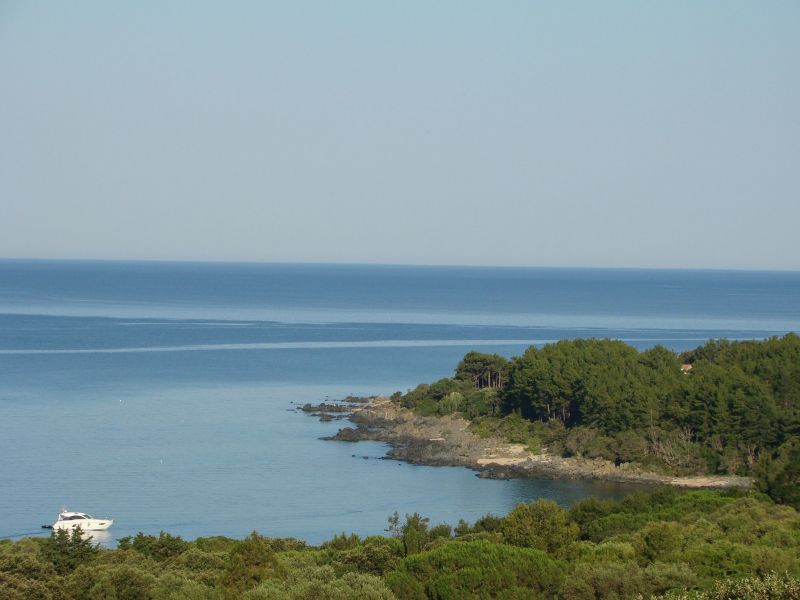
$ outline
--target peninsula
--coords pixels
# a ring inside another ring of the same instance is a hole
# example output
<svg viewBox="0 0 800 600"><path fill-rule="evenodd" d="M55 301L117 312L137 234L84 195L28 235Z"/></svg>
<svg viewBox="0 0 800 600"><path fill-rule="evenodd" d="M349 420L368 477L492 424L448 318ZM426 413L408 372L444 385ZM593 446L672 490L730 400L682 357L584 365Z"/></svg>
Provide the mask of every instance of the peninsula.
<svg viewBox="0 0 800 600"><path fill-rule="evenodd" d="M454 376L386 397L348 398L346 403L304 408L324 419L348 417L353 423L327 439L343 441L380 440L393 446L386 457L419 464L469 467L483 477L504 478L519 476L602 480L699 488L759 488L778 501L797 504L800 498L800 407L798 403L800 375L800 336L791 333L781 338L736 342L713 340L680 356L659 345L642 353L620 341L587 339L564 341L529 350L509 361L501 356L469 352L456 367Z"/></svg>

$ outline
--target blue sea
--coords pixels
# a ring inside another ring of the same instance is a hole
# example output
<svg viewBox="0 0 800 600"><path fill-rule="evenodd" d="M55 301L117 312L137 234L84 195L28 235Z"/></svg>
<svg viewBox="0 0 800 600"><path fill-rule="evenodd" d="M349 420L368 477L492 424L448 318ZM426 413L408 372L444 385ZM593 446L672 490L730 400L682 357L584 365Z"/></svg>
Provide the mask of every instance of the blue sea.
<svg viewBox="0 0 800 600"><path fill-rule="evenodd" d="M530 345L577 337L617 338L643 349L659 343L678 351L697 346L709 338L756 339L800 330L800 272L771 272L480 268L332 265L46 261L0 260L0 522L0 538L43 533L39 525L52 522L61 506L116 519L105 543L123 535L164 530L189 538L205 535L243 536L253 530L272 536L295 536L317 544L338 532L381 533L391 512L421 512L435 523L473 520L487 512L504 513L518 503L544 496L566 504L591 494L615 498L631 488L613 484L527 480L498 481L478 479L469 469L422 467L382 459L387 448L378 443L323 442L317 438L334 433L342 422L323 423L296 410L300 405L349 395L387 394L451 374L461 356L472 349L514 356Z"/></svg>

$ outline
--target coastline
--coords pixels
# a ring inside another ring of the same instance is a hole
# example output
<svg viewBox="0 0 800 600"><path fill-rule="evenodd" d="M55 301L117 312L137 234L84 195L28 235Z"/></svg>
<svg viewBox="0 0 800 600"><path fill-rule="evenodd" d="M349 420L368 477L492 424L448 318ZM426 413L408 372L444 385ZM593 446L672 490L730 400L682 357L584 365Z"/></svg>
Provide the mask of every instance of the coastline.
<svg viewBox="0 0 800 600"><path fill-rule="evenodd" d="M469 421L459 416L422 417L383 396L358 399L349 398L345 409L336 409L336 419L347 418L355 427L342 427L335 435L323 438L327 440L353 442L367 440L384 442L391 446L385 458L430 466L462 466L474 471L482 478L505 479L517 477L576 480L592 480L649 485L667 485L691 489L750 489L754 485L751 478L724 475L670 476L649 471L634 462L618 465L606 460L575 457L566 458L548 453L534 454L521 444L513 444L495 437L482 438L471 431ZM330 405L318 407L303 407L304 411L325 420L332 420L331 415L326 410Z"/></svg>

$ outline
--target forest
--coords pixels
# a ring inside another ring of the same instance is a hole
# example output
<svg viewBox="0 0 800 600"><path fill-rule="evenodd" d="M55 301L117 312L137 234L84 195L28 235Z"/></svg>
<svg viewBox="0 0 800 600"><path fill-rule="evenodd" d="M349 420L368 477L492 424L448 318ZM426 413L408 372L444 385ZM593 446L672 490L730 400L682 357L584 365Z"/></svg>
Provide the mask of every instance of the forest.
<svg viewBox="0 0 800 600"><path fill-rule="evenodd" d="M343 533L316 547L297 540L264 537L255 532L241 540L213 536L187 541L167 533L121 538L116 549L100 549L84 536L59 531L47 537L0 541L0 597L6 600L50 599L55 600L223 600L237 598L251 600L438 599L609 599L654 597L668 599L800 599L800 513L790 506L778 505L759 492L681 491L672 488L632 494L617 502L589 498L564 509L548 499L522 504L504 516L486 515L473 523L433 524L418 514L389 516L386 535L362 538Z"/></svg>
<svg viewBox="0 0 800 600"><path fill-rule="evenodd" d="M500 434L535 451L611 460L618 464L634 462L659 472L674 474L735 474L755 477L761 489L777 501L800 506L800 336L789 334L760 341L712 340L695 349L679 355L661 346L640 352L623 342L605 339L568 340L529 349L520 356L508 360L501 356L469 352L458 365L453 376L393 396L394 400L425 415L441 415L458 412L470 419L474 430L481 435Z"/></svg>

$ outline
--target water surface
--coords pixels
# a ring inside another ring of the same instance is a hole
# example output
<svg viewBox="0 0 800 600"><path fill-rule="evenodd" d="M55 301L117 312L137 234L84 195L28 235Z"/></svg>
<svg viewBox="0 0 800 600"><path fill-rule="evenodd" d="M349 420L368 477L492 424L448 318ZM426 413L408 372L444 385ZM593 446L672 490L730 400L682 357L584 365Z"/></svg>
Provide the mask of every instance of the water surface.
<svg viewBox="0 0 800 600"><path fill-rule="evenodd" d="M643 348L660 343L677 350L693 347L710 337L761 338L800 329L800 274L758 272L454 268L289 265L0 261L0 479L2 483L0 536L19 536L52 521L60 506L115 518L112 538L142 530L153 534L163 529L188 538L217 534L243 536L255 528L266 535L299 537L317 543L339 532L382 533L389 513L418 511L438 522L505 512L517 503L545 495L565 504L589 494L616 496L627 490L624 486L584 482L480 480L466 469L421 467L381 459L386 449L379 443L322 442L317 437L332 434L341 423L322 423L295 410L298 405L351 394L389 393L450 374L460 357L472 348L513 356L532 344L577 337L613 337Z"/></svg>

